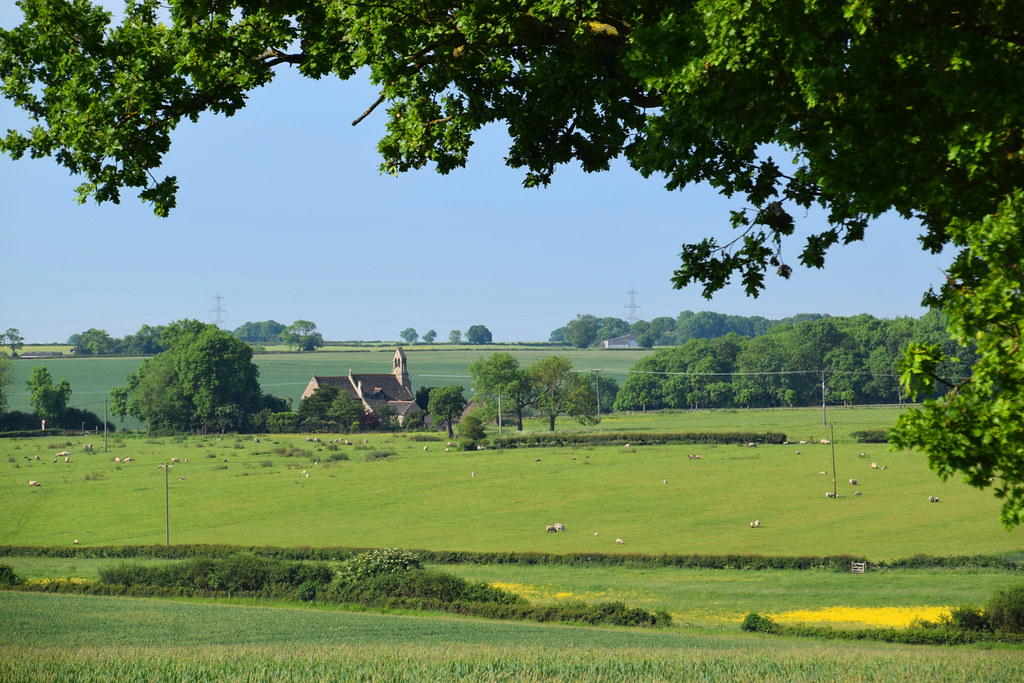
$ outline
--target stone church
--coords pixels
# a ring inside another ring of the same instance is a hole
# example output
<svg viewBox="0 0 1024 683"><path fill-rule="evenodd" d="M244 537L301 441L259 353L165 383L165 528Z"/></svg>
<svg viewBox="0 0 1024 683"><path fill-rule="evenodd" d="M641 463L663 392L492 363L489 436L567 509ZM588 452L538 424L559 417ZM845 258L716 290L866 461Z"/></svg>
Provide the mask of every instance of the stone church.
<svg viewBox="0 0 1024 683"><path fill-rule="evenodd" d="M354 374L350 371L347 376L313 376L300 398L304 399L313 394L319 386L328 385L335 386L361 402L367 412L376 412L381 405L388 404L393 408L400 425L404 422L405 416L412 411L419 409L412 391L410 376L407 367L407 360L403 350L400 346L396 350L393 360L393 371L389 374Z"/></svg>

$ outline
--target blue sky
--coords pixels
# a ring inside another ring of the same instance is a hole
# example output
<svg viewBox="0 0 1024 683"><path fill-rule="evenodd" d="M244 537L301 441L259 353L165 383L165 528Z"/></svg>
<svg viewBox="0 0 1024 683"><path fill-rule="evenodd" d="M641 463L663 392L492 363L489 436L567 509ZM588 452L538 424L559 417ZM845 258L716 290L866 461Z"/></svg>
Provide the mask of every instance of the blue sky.
<svg viewBox="0 0 1024 683"><path fill-rule="evenodd" d="M657 178L646 180L623 164L599 175L563 167L547 189L522 189L522 172L504 166L505 140L502 129L487 130L476 142L467 167L444 177L429 169L395 177L379 175L375 145L384 128L383 107L356 127L349 125L377 96L370 83L305 80L285 67L273 84L252 94L248 106L232 118L210 115L178 127L163 172L179 176L178 206L167 219L158 218L131 193L118 205L76 204L74 190L80 181L48 159L14 161L0 156L0 262L6 281L0 292L0 330L17 327L28 342L58 342L93 326L120 337L141 327L186 318L214 321L215 295L222 295L226 330L248 321L309 319L330 340L394 340L409 325L422 334L433 328L444 341L450 330L485 324L496 341L541 341L578 313L627 318L628 290L635 289L642 319L701 310L779 318L801 313L919 317L922 292L939 283L950 257L926 255L917 244L918 226L887 216L869 227L866 242L834 250L821 272L798 268L789 282L772 276L760 299L748 299L736 283L707 301L696 287L677 292L669 282L682 244L710 235L729 240L728 209L743 206L702 186L668 193ZM24 126L24 116L0 99L0 130ZM0 26L11 27L21 15L9 7L0 9ZM812 214L799 222L803 233L821 229L821 220ZM793 242L786 255L795 268L800 244Z"/></svg>

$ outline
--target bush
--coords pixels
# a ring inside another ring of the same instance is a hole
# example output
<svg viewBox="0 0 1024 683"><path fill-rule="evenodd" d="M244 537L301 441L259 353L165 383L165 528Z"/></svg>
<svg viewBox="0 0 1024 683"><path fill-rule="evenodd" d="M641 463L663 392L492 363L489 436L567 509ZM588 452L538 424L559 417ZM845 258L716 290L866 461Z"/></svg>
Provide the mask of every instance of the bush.
<svg viewBox="0 0 1024 683"><path fill-rule="evenodd" d="M986 612L994 630L1007 633L1024 633L1024 583L1009 588L1005 591L997 591L989 601Z"/></svg>
<svg viewBox="0 0 1024 683"><path fill-rule="evenodd" d="M4 563L5 564L0 564L0 586L11 586L21 584L21 579L15 573L12 567Z"/></svg>
<svg viewBox="0 0 1024 683"><path fill-rule="evenodd" d="M992 623L988 616L980 607L972 605L965 605L958 607L951 608L949 614L943 617L942 624L962 631L977 632L993 632Z"/></svg>
<svg viewBox="0 0 1024 683"><path fill-rule="evenodd" d="M762 616L753 612L746 615L741 626L742 630L752 632L773 633L777 632L778 628L774 621L766 616Z"/></svg>
<svg viewBox="0 0 1024 683"><path fill-rule="evenodd" d="M316 597L317 591L320 585L313 581L305 581L298 587L297 594L298 599L304 602L312 602Z"/></svg>
<svg viewBox="0 0 1024 683"><path fill-rule="evenodd" d="M380 575L422 568L422 563L418 555L409 551L393 548L386 548L373 550L359 554L347 560L340 565L337 571L338 578L345 583L351 583Z"/></svg>

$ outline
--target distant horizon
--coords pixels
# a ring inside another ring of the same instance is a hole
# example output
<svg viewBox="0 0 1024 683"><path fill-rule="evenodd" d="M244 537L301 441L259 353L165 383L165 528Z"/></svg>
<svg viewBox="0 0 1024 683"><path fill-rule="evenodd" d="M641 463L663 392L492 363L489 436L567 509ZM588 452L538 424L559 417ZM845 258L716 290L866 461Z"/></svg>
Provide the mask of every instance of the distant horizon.
<svg viewBox="0 0 1024 683"><path fill-rule="evenodd" d="M868 315L880 320L889 320L897 318L908 318L919 319L925 315L927 311L915 316L881 316L866 312L843 315L827 313L803 311L780 317L771 317L758 314L747 315L728 313L711 309L684 309L673 315L663 315L648 317L639 317L638 321L648 321L661 317L668 317L677 320L679 315L687 311L695 313L710 313L743 318L763 318L770 321L779 321L801 316L819 316L833 318L848 318L860 315ZM421 339L408 343L396 333L395 338L382 337L372 338L331 338L317 325L325 343L336 344L384 344L409 345L422 344L445 345L450 344L447 338L449 330L425 327L421 329L414 327L421 337L432 328L438 333L434 342L426 342ZM136 334L143 324L155 327L189 318L175 318L162 323L146 322L124 333L115 333L109 329L93 325L67 334L63 340L31 340L24 330L16 328L25 339L24 346L54 346L71 345L67 340L73 335L82 333L90 329L104 330L113 338L123 339L126 335ZM523 343L530 344L543 344L550 343L563 344L567 342L551 342L549 338L551 333L569 323L578 314L573 314L571 318L549 331L545 339L493 339L490 345ZM220 329L232 334L242 326L248 323L272 321L287 325L291 324L295 320L281 320L274 318L265 318L258 320L248 320L232 327L221 325ZM592 314L599 319L619 316L603 316ZM212 321L195 318L205 323L216 324ZM463 338L460 345L472 345ZM251 342L255 344L282 342ZM484 326L490 328L487 324L480 322ZM476 346L485 346L489 344L480 344ZM3 330L13 326L7 325ZM624 317L619 319L628 322ZM466 331L462 329L463 337Z"/></svg>

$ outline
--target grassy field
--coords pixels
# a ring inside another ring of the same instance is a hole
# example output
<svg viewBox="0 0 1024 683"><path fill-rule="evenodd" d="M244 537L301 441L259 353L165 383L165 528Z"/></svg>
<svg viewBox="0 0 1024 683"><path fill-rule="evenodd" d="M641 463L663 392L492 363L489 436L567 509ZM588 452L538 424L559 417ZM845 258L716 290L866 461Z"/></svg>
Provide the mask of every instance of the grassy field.
<svg viewBox="0 0 1024 683"><path fill-rule="evenodd" d="M893 410L841 410L835 446L839 499L824 498L832 488L832 447L815 443L802 446L647 446L445 452L445 441L411 441L407 435L372 435L352 446L307 442L304 435L278 435L254 443L250 437L113 437L108 453L83 451L86 440L101 449L95 438L0 440L0 544L40 545L161 543L164 539L164 471L157 465L178 458L169 478L171 543L342 546L388 546L444 550L805 555L850 554L877 561L923 553L941 555L1016 552L1022 548L1022 530L1006 531L998 524L999 503L990 493L974 490L957 481L941 482L915 453L888 453L884 445L851 443L846 435L850 429L892 419ZM820 412L779 410L660 414L626 414L603 420L601 429L781 429L799 436L823 436ZM568 531L546 535L544 527L559 521ZM55 451L71 450L71 462L53 461ZM940 496L942 503L929 504L928 496ZM132 457L131 463L115 463L114 458Z"/></svg>
<svg viewBox="0 0 1024 683"><path fill-rule="evenodd" d="M736 632L713 635L681 632L551 626L418 616L355 614L332 611L173 602L159 600L0 593L0 675L3 681L138 680L167 681L200 680L290 681L327 680L396 681L570 681L593 680L624 681L737 680L791 681L836 679L866 681L917 680L942 681L1017 681L1024 678L1024 662L1018 650L890 646L881 644L779 640Z"/></svg>

